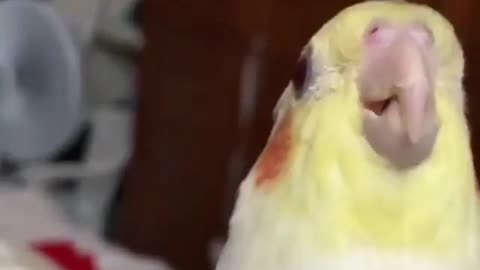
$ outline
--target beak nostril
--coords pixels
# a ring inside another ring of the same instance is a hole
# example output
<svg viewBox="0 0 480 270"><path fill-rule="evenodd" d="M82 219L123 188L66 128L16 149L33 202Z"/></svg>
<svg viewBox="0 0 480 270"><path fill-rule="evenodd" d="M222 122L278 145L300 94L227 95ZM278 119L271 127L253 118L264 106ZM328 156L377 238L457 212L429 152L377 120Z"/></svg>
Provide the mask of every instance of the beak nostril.
<svg viewBox="0 0 480 270"><path fill-rule="evenodd" d="M372 35L373 35L379 31L379 26L374 26L371 30L370 28L369 34Z"/></svg>
<svg viewBox="0 0 480 270"><path fill-rule="evenodd" d="M366 32L364 37L366 42L367 46L376 48L385 46L389 44L394 39L395 35L395 28L391 25L383 21L377 21L373 22Z"/></svg>
<svg viewBox="0 0 480 270"><path fill-rule="evenodd" d="M431 29L425 25L420 23L419 23L412 25L409 30L410 33L415 40L424 46L430 47L433 46L434 40L434 38L433 33Z"/></svg>

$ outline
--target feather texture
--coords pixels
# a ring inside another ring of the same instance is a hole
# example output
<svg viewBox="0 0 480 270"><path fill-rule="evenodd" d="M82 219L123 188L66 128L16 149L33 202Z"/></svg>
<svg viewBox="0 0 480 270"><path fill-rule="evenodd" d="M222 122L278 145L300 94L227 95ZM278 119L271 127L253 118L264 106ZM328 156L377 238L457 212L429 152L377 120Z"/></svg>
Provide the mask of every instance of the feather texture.
<svg viewBox="0 0 480 270"><path fill-rule="evenodd" d="M462 49L449 22L429 7L403 2L386 2L376 1L358 4L344 10L324 26L310 41L314 62L321 63L323 72L314 83L313 91L321 91L322 95L309 95L295 99L291 83L276 108L277 121L265 150L241 186L238 200L231 219L229 236L216 270L313 270L360 269L463 270L478 266L478 204L475 191L475 178L470 147L469 130L464 111L464 95L462 87L463 65ZM432 154L425 162L409 170L397 170L371 149L362 132L362 121L357 82L363 51L361 45L362 38L371 21L379 19L405 23L425 23L432 31L438 71L435 80L435 91L440 129ZM282 145L283 155L279 160L272 148ZM285 138L289 140L288 144L277 142Z"/></svg>

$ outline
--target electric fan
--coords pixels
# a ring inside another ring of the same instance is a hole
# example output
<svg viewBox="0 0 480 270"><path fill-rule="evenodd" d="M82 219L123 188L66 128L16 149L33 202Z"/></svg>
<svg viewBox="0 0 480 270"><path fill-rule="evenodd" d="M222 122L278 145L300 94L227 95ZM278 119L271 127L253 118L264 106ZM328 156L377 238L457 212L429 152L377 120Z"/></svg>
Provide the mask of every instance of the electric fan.
<svg viewBox="0 0 480 270"><path fill-rule="evenodd" d="M20 0L7 0L0 2L0 153L1 157L18 163L48 159L68 145L78 132L84 120L82 109L81 80L81 65L79 57L79 51L65 24L52 7L46 1Z"/></svg>
<svg viewBox="0 0 480 270"><path fill-rule="evenodd" d="M46 1L20 0L0 0L0 161L8 160L21 167L24 163L47 160L67 146L75 137L83 122L81 87L81 65L78 51L68 29L52 7ZM3 235L0 244L0 265L4 267L28 269L60 269L21 244L8 242ZM5 175L2 165L0 172Z"/></svg>
<svg viewBox="0 0 480 270"><path fill-rule="evenodd" d="M0 153L7 162L2 163L16 165L11 169L0 165L0 175L4 179L11 179L20 181L3 181L9 184L23 184L29 189L41 190L50 195L64 212L69 222L100 235L104 232L106 216L109 210L112 198L130 153L132 122L131 112L119 105L110 103L92 108L91 104L83 110L84 97L81 93L80 72L81 66L85 67L96 40L98 19L103 18L111 0L95 0L97 8L93 21L81 27L72 25L74 14L68 12L57 15L56 10L70 6L67 2L54 1L14 0L0 1L0 107L8 105L14 108L15 114L11 113L12 109L0 110ZM96 70L100 74L105 74L105 67ZM58 16L65 16L66 23ZM109 86L98 90L107 91ZM8 99L3 100L3 92ZM3 77L9 78L3 83ZM72 38L70 33L77 33ZM84 61L80 62L80 55ZM57 2L59 9L55 8Z"/></svg>

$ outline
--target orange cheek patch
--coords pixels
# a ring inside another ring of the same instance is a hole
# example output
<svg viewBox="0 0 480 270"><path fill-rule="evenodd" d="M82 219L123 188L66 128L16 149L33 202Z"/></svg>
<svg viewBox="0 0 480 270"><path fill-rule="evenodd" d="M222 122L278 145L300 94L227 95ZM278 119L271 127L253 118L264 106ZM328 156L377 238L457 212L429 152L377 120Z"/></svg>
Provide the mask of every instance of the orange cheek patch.
<svg viewBox="0 0 480 270"><path fill-rule="evenodd" d="M257 176L256 181L257 186L263 185L263 184L275 182L281 171L285 166L292 146L292 117L289 112L282 120L277 129L270 139L259 159L257 164L256 173Z"/></svg>

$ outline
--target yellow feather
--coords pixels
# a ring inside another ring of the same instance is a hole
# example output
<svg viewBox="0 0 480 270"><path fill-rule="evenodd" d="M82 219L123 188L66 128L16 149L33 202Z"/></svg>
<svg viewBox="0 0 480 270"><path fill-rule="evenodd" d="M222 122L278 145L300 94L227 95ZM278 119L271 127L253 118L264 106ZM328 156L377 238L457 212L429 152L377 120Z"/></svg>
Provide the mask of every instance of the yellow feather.
<svg viewBox="0 0 480 270"><path fill-rule="evenodd" d="M262 195L272 198L271 204L278 216L291 215L313 224L311 233L321 238L318 248L327 250L348 249L360 245L370 245L378 247L408 249L421 249L439 254L466 253L465 239L471 238L476 229L476 216L471 214L476 210L473 167L471 158L468 131L462 111L452 104L452 100L438 92L438 106L441 122L441 131L431 158L415 169L407 172L396 170L374 152L362 136L356 92L350 89L295 108L294 148L287 165L275 187ZM350 244L345 245L342 241L346 238Z"/></svg>

